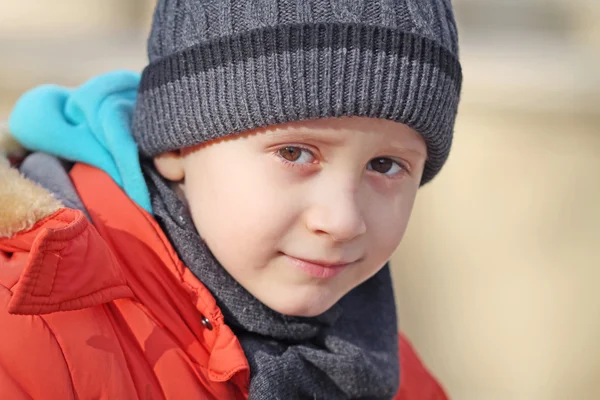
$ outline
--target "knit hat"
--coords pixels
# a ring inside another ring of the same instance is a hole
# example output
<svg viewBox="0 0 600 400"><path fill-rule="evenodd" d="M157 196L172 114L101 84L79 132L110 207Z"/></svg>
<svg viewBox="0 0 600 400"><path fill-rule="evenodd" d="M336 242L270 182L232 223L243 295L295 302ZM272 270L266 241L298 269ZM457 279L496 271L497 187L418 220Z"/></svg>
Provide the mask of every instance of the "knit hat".
<svg viewBox="0 0 600 400"><path fill-rule="evenodd" d="M421 184L426 183L436 175L446 161L450 150L462 79L461 67L458 58L458 36L450 0L158 0L148 44L149 64L143 72L133 119L133 133L142 154L149 157L260 127L294 121L343 116L358 116L388 119L409 125L424 137L428 148L428 156Z"/></svg>

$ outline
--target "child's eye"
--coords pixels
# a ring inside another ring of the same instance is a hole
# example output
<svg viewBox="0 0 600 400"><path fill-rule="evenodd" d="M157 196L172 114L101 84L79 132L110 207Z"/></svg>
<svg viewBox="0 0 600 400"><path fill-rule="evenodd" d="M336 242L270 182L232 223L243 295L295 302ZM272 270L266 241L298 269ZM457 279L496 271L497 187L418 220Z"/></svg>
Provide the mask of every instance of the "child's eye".
<svg viewBox="0 0 600 400"><path fill-rule="evenodd" d="M406 169L404 166L393 160L385 157L377 158L370 161L367 165L367 169L386 175L391 176L395 175L402 171Z"/></svg>
<svg viewBox="0 0 600 400"><path fill-rule="evenodd" d="M312 163L315 158L313 154L307 149L301 147L295 146L287 146L278 150L278 155L286 161L294 163Z"/></svg>

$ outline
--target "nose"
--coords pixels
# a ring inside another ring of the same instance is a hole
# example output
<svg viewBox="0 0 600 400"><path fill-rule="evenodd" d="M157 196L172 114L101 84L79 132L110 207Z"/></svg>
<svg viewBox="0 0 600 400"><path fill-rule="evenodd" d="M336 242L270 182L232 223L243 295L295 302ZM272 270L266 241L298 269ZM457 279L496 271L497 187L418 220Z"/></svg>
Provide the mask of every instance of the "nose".
<svg viewBox="0 0 600 400"><path fill-rule="evenodd" d="M365 233L367 228L359 202L356 190L345 188L331 188L330 186L329 190L322 191L318 197L311 206L306 215L306 226L312 232L321 235L328 235L334 242L348 242Z"/></svg>

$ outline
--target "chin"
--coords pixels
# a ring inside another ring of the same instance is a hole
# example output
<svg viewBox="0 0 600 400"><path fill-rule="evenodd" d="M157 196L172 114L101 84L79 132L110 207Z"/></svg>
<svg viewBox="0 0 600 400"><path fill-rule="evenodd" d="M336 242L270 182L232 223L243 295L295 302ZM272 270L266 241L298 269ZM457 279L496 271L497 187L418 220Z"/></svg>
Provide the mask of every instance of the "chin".
<svg viewBox="0 0 600 400"><path fill-rule="evenodd" d="M276 312L289 316L300 317L315 317L325 312L333 306L339 299L327 299L320 297L314 296L310 298L304 298L301 296L288 296L287 298L277 297L269 299L260 299L263 303Z"/></svg>

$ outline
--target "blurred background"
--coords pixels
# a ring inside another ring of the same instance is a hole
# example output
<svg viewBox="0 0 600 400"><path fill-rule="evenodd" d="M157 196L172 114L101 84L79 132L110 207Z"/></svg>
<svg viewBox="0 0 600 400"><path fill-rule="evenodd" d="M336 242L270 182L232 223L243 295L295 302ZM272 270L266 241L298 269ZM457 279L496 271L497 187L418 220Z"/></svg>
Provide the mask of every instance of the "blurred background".
<svg viewBox="0 0 600 400"><path fill-rule="evenodd" d="M453 400L588 400L600 399L600 181L600 0L453 0L460 31L464 83L453 151L444 172L420 191L411 225L393 261L400 324L432 371L445 386ZM154 4L153 0L4 0L0 2L0 121L7 118L20 93L43 82L77 86L94 75L118 68L141 70L146 62L145 43Z"/></svg>

